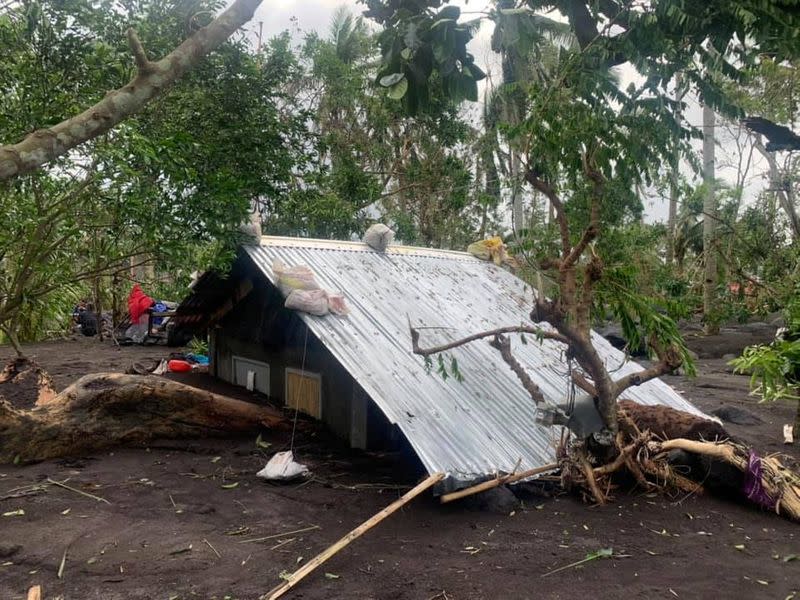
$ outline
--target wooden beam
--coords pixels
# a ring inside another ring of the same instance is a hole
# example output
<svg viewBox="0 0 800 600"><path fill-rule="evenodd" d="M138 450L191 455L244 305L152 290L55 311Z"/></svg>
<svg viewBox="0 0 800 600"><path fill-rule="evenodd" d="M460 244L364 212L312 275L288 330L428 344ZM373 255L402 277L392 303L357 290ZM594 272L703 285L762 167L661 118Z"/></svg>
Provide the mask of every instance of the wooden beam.
<svg viewBox="0 0 800 600"><path fill-rule="evenodd" d="M284 583L278 586L268 593L267 600L275 600L291 589L310 573L354 540L362 535L413 499L443 479L445 473L435 473L427 478L396 501L366 521L329 547L291 575Z"/></svg>
<svg viewBox="0 0 800 600"><path fill-rule="evenodd" d="M547 465L519 473L515 474L511 474L486 481L477 485L460 490L441 496L440 503L447 503L497 487L501 485L513 483L545 472L556 470L558 467L558 463L552 463Z"/></svg>

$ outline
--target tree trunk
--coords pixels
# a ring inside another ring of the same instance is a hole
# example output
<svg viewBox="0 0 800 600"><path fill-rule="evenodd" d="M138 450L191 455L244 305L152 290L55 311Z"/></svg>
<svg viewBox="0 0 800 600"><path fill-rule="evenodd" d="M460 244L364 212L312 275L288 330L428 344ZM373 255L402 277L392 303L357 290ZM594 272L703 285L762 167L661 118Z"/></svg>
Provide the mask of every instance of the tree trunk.
<svg viewBox="0 0 800 600"><path fill-rule="evenodd" d="M792 238L793 241L800 239L800 218L797 213L790 191L785 188L781 171L778 165L774 152L768 152L762 142L760 136L756 136L756 140L754 146L767 161L769 166L770 197L771 203L770 212L774 214L774 202L776 198L786 215L789 221Z"/></svg>
<svg viewBox="0 0 800 600"><path fill-rule="evenodd" d="M101 284L101 278L99 275L93 278L94 311L97 319L97 333L99 341L102 342L104 338L103 331L102 311Z"/></svg>
<svg viewBox="0 0 800 600"><path fill-rule="evenodd" d="M707 335L718 333L719 325L710 319L716 302L717 274L715 236L717 213L717 206L715 190L715 113L709 106L703 106L703 175L706 191L703 206L703 243L704 269L703 294L703 313L705 321L704 329Z"/></svg>
<svg viewBox="0 0 800 600"><path fill-rule="evenodd" d="M140 444L159 437L192 437L254 431L261 427L273 427L285 421L279 410L229 398L159 377L103 373L85 376L57 395L39 400L32 410L19 410L0 398L0 463L36 461L91 452L122 444Z"/></svg>
<svg viewBox="0 0 800 600"><path fill-rule="evenodd" d="M125 86L109 93L92 107L47 129L35 131L17 144L0 146L0 182L33 170L76 147L106 132L131 115L139 111L151 100L160 94L184 74L200 63L206 55L221 45L232 34L251 18L262 0L236 0L232 5L209 24L196 32L165 57L157 62L149 62L144 48L133 30L128 31L130 44L138 69L134 78Z"/></svg>
<svg viewBox="0 0 800 600"><path fill-rule="evenodd" d="M521 159L518 152L512 148L511 153L511 174L512 194L511 198L512 214L512 225L513 231L516 236L520 236L525 227L524 216L524 209L522 187L522 170Z"/></svg>
<svg viewBox="0 0 800 600"><path fill-rule="evenodd" d="M11 325L1 327L3 333L6 335L10 344L16 353L19 358L24 357L24 352L17 336L16 327Z"/></svg>
<svg viewBox="0 0 800 600"><path fill-rule="evenodd" d="M670 176L670 189L669 206L667 228L667 238L666 261L668 266L673 266L675 258L675 234L677 219L678 191L680 162L679 140L676 140L673 152ZM679 72L676 76L676 101L681 102L685 93L680 89L682 82L682 78ZM679 108L676 117L676 122L679 128L681 125L682 116Z"/></svg>

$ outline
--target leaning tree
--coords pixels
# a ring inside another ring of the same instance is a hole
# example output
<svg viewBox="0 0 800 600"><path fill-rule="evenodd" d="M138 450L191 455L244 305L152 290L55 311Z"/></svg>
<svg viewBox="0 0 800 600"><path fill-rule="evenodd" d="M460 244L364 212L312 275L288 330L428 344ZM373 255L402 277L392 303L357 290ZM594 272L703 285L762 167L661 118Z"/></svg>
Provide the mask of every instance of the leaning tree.
<svg viewBox="0 0 800 600"><path fill-rule="evenodd" d="M765 51L779 59L799 53L792 34L800 24L800 14L783 3L754 1L693 3L663 0L645 2L564 0L553 1L529 0L513 4L499 3L481 17L508 31L523 47L537 42L524 36L532 28L520 26L523 19L547 20L546 12L555 10L565 18L577 43L560 47L556 65L524 81L514 81L515 91L523 97L515 123L505 126L525 164L520 175L532 189L546 197L555 213L555 251L543 240L524 257L528 266L557 282L553 294L536 293L529 324L482 332L430 349L421 344L419 331L411 330L415 353L428 356L488 337L538 405L545 398L513 355L509 333L529 334L563 343L566 355L577 362L573 382L591 395L605 427L572 447L574 463L598 502L605 498L595 479L625 465L641 482L664 477L680 487L684 482L673 473L667 478L664 461L631 461L648 447L638 426L646 423L663 434L678 418L664 411L617 403L627 389L691 363L675 323L662 312L656 301L636 293L636 275L625 265L604 262L603 237L642 205L634 192L673 160L676 140L683 144L699 133L677 117L684 104L674 99L673 82L678 72L704 103L730 115L742 115L723 93L719 82L740 77L736 64L746 64ZM477 98L477 84L484 76L467 47L480 21L463 21L459 8L437 0L367 0L367 14L385 27L380 39L383 56L376 83L401 99L407 111L416 114L430 110L431 87L439 86L456 101ZM610 312L619 320L632 347L645 340L654 359L651 367L616 379L593 345L591 327L596 317ZM629 64L639 75L624 88L614 67ZM666 437L681 437L699 424L689 421ZM695 437L714 434L696 429Z"/></svg>

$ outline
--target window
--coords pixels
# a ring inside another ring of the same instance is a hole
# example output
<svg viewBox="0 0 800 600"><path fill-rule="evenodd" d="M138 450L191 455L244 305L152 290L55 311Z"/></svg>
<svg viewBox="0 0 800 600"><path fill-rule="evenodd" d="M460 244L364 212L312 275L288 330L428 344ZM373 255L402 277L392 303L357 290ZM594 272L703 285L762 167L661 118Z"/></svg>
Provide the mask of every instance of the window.
<svg viewBox="0 0 800 600"><path fill-rule="evenodd" d="M270 366L266 363L257 361L237 356L232 356L233 368L233 383L246 388L252 391L258 391L265 395L270 395Z"/></svg>
<svg viewBox="0 0 800 600"><path fill-rule="evenodd" d="M321 419L321 375L288 367L285 372L285 403L288 408L297 410L317 419Z"/></svg>

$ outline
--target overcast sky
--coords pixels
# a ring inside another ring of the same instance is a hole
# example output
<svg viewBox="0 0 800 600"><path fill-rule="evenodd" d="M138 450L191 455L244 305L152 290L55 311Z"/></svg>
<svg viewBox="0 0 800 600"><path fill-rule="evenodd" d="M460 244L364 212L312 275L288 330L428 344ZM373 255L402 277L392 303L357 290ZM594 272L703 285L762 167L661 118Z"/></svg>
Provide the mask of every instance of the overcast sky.
<svg viewBox="0 0 800 600"><path fill-rule="evenodd" d="M333 14L339 6L346 6L359 15L366 6L354 0L264 0L253 19L246 27L254 39L262 25L264 40L287 30L296 33L298 29L302 32L316 31L323 35L328 33ZM495 81L499 78L499 59L490 49L491 24L486 21L469 48L477 61ZM732 140L724 130L718 130L717 177L731 182L735 181L736 169L725 165L735 163L735 159L730 156L734 147ZM762 173L767 169L763 159L754 152L753 163L745 190L745 200L752 200L765 185ZM666 220L667 211L666 200L653 197L646 202L646 221L651 222ZM698 127L702 123L702 109L695 98L687 97L688 109L685 117L687 122ZM460 0L452 3L461 6L463 11L484 11L490 4L479 0L466 1ZM635 70L627 64L618 69L623 89L632 80L638 76ZM468 115L478 115L480 108L477 104L467 108ZM684 165L683 171L688 176L692 176L688 166ZM699 155L701 145L698 141L695 145Z"/></svg>

